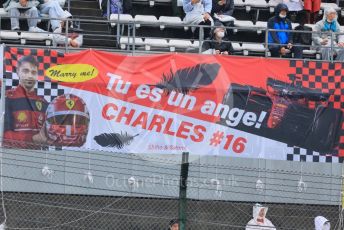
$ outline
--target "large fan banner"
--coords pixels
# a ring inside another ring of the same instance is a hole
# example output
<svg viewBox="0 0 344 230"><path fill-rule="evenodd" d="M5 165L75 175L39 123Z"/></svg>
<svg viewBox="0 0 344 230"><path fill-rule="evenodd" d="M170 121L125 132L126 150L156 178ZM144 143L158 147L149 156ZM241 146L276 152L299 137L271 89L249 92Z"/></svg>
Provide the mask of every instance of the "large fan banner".
<svg viewBox="0 0 344 230"><path fill-rule="evenodd" d="M233 157L320 162L342 162L344 154L343 117L344 99L344 84L343 63L297 61L239 57L216 55L170 54L147 56L128 56L91 50L76 53L64 54L49 50L37 50L13 48L5 48L5 67L6 89L4 136L4 146L11 148L60 149L65 148L127 153L174 154L185 152L200 155L219 155Z"/></svg>

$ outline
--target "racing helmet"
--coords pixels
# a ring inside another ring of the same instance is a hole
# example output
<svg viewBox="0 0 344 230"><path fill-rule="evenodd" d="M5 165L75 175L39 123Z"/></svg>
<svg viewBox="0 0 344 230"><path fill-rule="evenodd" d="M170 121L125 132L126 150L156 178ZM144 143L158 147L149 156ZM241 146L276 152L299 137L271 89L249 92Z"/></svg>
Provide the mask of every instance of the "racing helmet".
<svg viewBox="0 0 344 230"><path fill-rule="evenodd" d="M90 119L88 110L84 101L79 97L75 95L71 94L65 94L55 98L49 105L46 111L46 132L48 137L53 141L55 146L73 146L80 147L85 143L88 132L89 123Z"/></svg>

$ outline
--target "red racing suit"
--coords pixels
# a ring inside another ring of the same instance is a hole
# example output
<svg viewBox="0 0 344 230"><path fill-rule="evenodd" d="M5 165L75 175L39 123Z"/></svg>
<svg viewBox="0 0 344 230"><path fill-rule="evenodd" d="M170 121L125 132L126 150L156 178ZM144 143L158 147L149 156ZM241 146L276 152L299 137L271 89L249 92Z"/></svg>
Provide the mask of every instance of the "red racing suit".
<svg viewBox="0 0 344 230"><path fill-rule="evenodd" d="M32 138L34 135L39 133L44 124L46 115L45 116L46 109L48 104L44 98L37 95L36 92L27 92L20 84L17 88L11 89L6 91L5 112L4 137L4 146L7 147L23 148L36 149L41 149L41 146L34 144Z"/></svg>

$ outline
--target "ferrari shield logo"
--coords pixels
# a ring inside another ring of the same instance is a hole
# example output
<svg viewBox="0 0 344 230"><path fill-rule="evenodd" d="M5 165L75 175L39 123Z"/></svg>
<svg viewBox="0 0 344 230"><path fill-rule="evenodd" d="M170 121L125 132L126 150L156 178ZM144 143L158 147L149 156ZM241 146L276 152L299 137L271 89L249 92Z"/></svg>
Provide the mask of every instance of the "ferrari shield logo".
<svg viewBox="0 0 344 230"><path fill-rule="evenodd" d="M71 110L74 106L75 105L75 101L73 100L68 99L67 101L66 99L66 107Z"/></svg>
<svg viewBox="0 0 344 230"><path fill-rule="evenodd" d="M42 106L43 106L41 101L36 101L35 104L37 109L40 111L42 110Z"/></svg>

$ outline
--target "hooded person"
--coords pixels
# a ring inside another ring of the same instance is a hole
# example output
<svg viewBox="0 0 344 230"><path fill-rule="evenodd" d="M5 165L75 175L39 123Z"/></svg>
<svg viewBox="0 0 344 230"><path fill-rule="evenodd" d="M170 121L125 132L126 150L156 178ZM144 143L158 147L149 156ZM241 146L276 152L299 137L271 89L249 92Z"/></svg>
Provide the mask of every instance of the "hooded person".
<svg viewBox="0 0 344 230"><path fill-rule="evenodd" d="M272 223L271 222L271 221L266 218L266 214L269 208L261 206L260 204L255 204L257 205L253 206L253 219L250 220L246 226L245 230L276 230L276 229Z"/></svg>
<svg viewBox="0 0 344 230"><path fill-rule="evenodd" d="M235 51L234 50L231 43L226 37L226 32L227 34L225 27L219 22L215 22L215 27L211 30L210 37L203 44L202 49L204 53L215 54L220 54L227 55L231 54Z"/></svg>
<svg viewBox="0 0 344 230"><path fill-rule="evenodd" d="M331 229L330 222L329 220L322 216L317 216L314 220L315 226L315 230L329 230Z"/></svg>
<svg viewBox="0 0 344 230"><path fill-rule="evenodd" d="M340 25L337 20L338 15L334 8L326 8L325 10L323 19L321 21L317 22L314 28L315 33L312 34L312 39L317 48L317 50L321 52L323 60L331 60L332 54L335 56L335 60L340 61L344 61L344 34L335 34L332 36L333 33L337 33L341 32L340 29ZM331 49L331 40L333 45L333 49Z"/></svg>
<svg viewBox="0 0 344 230"><path fill-rule="evenodd" d="M271 57L278 57L282 56L282 57L291 52L294 53L294 58L302 58L302 48L293 45L292 26L290 20L287 18L288 8L286 4L281 3L276 6L275 11L275 16L268 20L268 30L284 30L282 31L268 31L268 47L271 53Z"/></svg>

